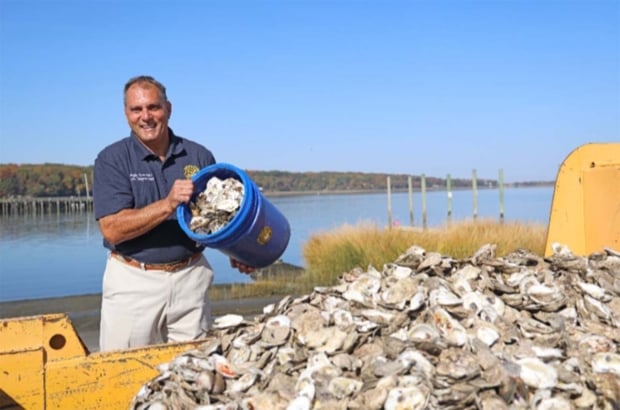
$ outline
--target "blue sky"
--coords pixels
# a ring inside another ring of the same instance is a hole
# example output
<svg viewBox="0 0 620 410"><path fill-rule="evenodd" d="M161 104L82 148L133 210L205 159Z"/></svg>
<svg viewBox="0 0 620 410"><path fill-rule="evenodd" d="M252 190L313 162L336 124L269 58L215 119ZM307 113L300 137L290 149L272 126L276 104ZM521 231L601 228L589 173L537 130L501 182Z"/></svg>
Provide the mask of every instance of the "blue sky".
<svg viewBox="0 0 620 410"><path fill-rule="evenodd" d="M563 159L584 142L620 142L620 1L601 0L409 1L184 1L132 0L66 1L0 0L0 163L63 163L90 166L100 149L129 133L122 107L122 88L127 79L138 74L152 74L166 85L174 109L170 124L177 134L202 143L213 151L217 160L251 170L379 172L469 178L474 168L480 178L496 178L501 167L506 181L553 180Z"/></svg>

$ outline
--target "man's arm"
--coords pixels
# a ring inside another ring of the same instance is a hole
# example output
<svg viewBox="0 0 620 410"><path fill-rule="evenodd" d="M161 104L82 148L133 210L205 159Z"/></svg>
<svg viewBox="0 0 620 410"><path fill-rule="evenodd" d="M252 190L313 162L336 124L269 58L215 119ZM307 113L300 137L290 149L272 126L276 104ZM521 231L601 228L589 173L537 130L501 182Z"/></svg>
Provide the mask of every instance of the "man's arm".
<svg viewBox="0 0 620 410"><path fill-rule="evenodd" d="M114 214L108 215L99 219L99 224L100 230L105 240L113 245L135 238L148 232L166 220L171 214L175 212L178 205L189 201L193 192L193 184L191 180L176 180L173 185L170 192L167 197L139 209L124 209Z"/></svg>

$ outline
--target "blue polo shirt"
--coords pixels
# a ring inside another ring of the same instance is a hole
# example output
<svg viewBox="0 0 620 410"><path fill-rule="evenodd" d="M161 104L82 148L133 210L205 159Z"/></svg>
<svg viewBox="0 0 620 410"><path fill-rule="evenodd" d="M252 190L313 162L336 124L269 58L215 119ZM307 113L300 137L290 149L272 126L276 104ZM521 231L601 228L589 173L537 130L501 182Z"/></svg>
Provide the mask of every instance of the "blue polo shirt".
<svg viewBox="0 0 620 410"><path fill-rule="evenodd" d="M105 216L116 213L123 209L138 209L166 197L176 179L184 179L184 168L188 165L195 166L200 169L215 163L215 158L207 148L199 144L175 135L169 128L171 142L164 162L142 145L133 131L130 136L105 147L98 155L95 161L93 193L95 218L98 220ZM144 235L118 244L114 246L104 240L105 247L145 263L164 263L186 258L205 248L189 238L180 227L176 218L176 212L173 212L168 219Z"/></svg>

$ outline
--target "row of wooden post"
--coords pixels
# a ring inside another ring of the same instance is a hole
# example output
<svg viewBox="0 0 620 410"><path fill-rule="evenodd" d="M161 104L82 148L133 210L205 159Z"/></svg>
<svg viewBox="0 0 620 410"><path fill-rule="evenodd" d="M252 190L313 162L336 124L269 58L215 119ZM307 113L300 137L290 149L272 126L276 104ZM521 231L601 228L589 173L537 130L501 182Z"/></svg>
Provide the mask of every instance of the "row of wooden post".
<svg viewBox="0 0 620 410"><path fill-rule="evenodd" d="M58 197L56 198L24 198L0 199L0 215L4 216L11 215L29 214L36 215L44 215L56 213L76 213L92 211L93 207L93 202L91 197Z"/></svg>
<svg viewBox="0 0 620 410"><path fill-rule="evenodd" d="M4 198L0 199L0 215L31 214L65 213L89 211L93 211L93 201L90 194L89 181L86 173L84 173L85 191L85 197L80 196L62 197L8 198Z"/></svg>
<svg viewBox="0 0 620 410"><path fill-rule="evenodd" d="M422 228L427 229L427 224L426 186L426 181L425 174L422 174L420 178L421 205L422 219ZM498 178L499 202L499 218L500 222L504 223L504 193L503 170L500 168ZM477 177L477 172L474 168L472 172L473 213L473 219L476 220L478 216L478 200ZM447 204L447 220L449 224L452 219L452 192L451 175L448 174L446 180ZM414 214L413 193L412 177L408 177L409 210L410 225L415 226ZM387 176L387 194L388 216L388 227L392 226L391 178Z"/></svg>

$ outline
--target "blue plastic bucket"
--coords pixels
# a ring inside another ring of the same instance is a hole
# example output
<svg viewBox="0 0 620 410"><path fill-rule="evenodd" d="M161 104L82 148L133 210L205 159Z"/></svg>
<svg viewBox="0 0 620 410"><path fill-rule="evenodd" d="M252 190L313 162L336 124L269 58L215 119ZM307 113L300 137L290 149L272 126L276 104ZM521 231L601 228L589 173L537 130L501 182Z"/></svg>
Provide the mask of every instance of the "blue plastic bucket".
<svg viewBox="0 0 620 410"><path fill-rule="evenodd" d="M177 209L177 216L178 222L183 231L193 240L208 247L216 249L244 264L258 268L266 267L279 259L288 245L290 234L290 227L288 221L278 209L266 198L262 194L257 186L245 172L235 166L224 163L218 163L202 169L191 178L194 184L194 193L191 200L193 202L199 193L204 191L208 182L213 176L223 180L232 177L240 181L244 187L244 194L239 209L231 220L219 230L211 234L202 234L196 233L189 228L192 215L191 210L188 204L182 204Z"/></svg>

